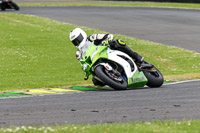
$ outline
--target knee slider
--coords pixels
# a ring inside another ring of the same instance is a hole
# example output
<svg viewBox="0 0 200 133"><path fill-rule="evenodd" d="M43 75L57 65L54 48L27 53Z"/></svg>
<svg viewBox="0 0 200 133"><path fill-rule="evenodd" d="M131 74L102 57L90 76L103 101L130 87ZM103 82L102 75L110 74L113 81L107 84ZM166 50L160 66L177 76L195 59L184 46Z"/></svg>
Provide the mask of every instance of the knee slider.
<svg viewBox="0 0 200 133"><path fill-rule="evenodd" d="M119 45L124 46L126 46L126 44L123 40L119 39L117 41Z"/></svg>

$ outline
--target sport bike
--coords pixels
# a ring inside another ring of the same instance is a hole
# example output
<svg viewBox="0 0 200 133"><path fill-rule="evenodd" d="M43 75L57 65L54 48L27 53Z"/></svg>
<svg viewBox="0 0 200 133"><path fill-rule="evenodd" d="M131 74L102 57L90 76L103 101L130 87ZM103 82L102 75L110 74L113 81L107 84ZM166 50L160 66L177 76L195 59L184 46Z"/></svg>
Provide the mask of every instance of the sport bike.
<svg viewBox="0 0 200 133"><path fill-rule="evenodd" d="M20 9L18 5L14 2L11 0L0 0L0 9L3 11L7 9L12 9L19 10Z"/></svg>
<svg viewBox="0 0 200 133"><path fill-rule="evenodd" d="M125 90L128 88L140 87L144 87L146 85L150 87L158 87L162 86L164 80L162 74L154 65L149 63L145 61L144 62L140 64L136 63L134 59L133 59L128 55L127 54L117 50L113 50L112 48L108 46L99 45L97 46L93 44L95 43L92 43L85 46L84 51L81 55L80 62L82 66L82 69L85 73L85 78L83 79L87 80L91 74L93 77L93 83L96 85L107 85L116 90Z"/></svg>

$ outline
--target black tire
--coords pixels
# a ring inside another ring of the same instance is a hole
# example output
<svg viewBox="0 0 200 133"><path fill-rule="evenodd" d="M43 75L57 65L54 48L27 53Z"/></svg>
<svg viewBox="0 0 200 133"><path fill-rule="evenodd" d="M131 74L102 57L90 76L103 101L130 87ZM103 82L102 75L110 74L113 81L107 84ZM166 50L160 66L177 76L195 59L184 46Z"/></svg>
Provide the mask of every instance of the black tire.
<svg viewBox="0 0 200 133"><path fill-rule="evenodd" d="M147 85L148 86L152 88L157 87L161 87L164 81L164 79L162 74L155 66L153 67L154 71L150 71L148 70L149 68L147 70L143 70L144 75L145 75L148 80Z"/></svg>
<svg viewBox="0 0 200 133"><path fill-rule="evenodd" d="M13 2L12 5L15 10L19 10L20 9L18 5L17 4Z"/></svg>
<svg viewBox="0 0 200 133"><path fill-rule="evenodd" d="M111 87L116 90L126 90L127 88L127 83L123 77L121 75L122 81L123 82L118 82L112 79L106 74L105 69L103 66L100 65L96 67L94 71L97 77L102 80L105 84Z"/></svg>
<svg viewBox="0 0 200 133"><path fill-rule="evenodd" d="M4 11L5 11L6 7L5 4L1 4L1 10Z"/></svg>
<svg viewBox="0 0 200 133"><path fill-rule="evenodd" d="M97 86L104 86L105 84L93 77L92 80L94 85Z"/></svg>
<svg viewBox="0 0 200 133"><path fill-rule="evenodd" d="M5 11L5 8L1 8L2 11Z"/></svg>

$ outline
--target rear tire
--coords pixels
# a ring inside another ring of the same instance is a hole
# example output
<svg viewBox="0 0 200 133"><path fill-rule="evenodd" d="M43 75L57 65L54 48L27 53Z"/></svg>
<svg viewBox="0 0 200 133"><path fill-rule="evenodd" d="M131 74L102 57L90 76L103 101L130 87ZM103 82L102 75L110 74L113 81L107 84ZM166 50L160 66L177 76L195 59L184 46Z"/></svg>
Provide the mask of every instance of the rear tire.
<svg viewBox="0 0 200 133"><path fill-rule="evenodd" d="M112 79L106 74L105 69L103 66L100 65L96 67L94 71L97 77L102 80L105 84L115 89L116 90L126 90L127 88L127 83L123 77L121 76L120 78L123 80L120 82L116 81Z"/></svg>
<svg viewBox="0 0 200 133"><path fill-rule="evenodd" d="M147 70L143 70L144 75L145 75L148 80L147 85L148 86L152 88L154 87L158 87L162 86L162 85L164 81L162 73L154 66L153 69L155 69L155 71L152 71L152 72L148 70L150 68L147 68Z"/></svg>
<svg viewBox="0 0 200 133"><path fill-rule="evenodd" d="M18 5L17 4L13 2L12 5L15 10L19 10L20 9Z"/></svg>

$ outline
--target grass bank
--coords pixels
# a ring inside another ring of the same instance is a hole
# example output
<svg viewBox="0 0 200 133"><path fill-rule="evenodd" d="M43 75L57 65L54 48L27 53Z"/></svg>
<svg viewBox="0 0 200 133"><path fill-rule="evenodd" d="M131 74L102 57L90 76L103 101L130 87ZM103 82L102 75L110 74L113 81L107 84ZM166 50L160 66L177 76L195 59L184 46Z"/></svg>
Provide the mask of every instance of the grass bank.
<svg viewBox="0 0 200 133"><path fill-rule="evenodd" d="M37 88L60 87L75 85L91 84L91 80L85 81L83 79L84 75L78 62L75 57L76 48L70 43L68 36L69 36L69 32L77 26L34 16L22 15L23 14L0 13L0 25L1 23L0 37L0 91L7 90L24 89ZM200 54L193 52L173 47L166 46L147 41L136 39L121 35L115 35L115 39L119 38L125 40L130 47L145 57L145 60L154 64L161 70L166 79L177 79L200 78L200 63L198 62L200 59ZM103 33L103 31L82 27L88 34L97 33Z"/></svg>
<svg viewBox="0 0 200 133"><path fill-rule="evenodd" d="M153 2L112 2L92 1L93 2L89 1L85 2L68 2L56 3L51 2L51 3L46 2L42 3L19 3L19 6L114 6L137 7L157 7L180 8L187 8L196 9L200 9L200 4L184 3L163 3L157 2L159 3Z"/></svg>
<svg viewBox="0 0 200 133"><path fill-rule="evenodd" d="M153 122L143 122L125 123L111 124L91 125L73 125L53 126L49 126L51 127L45 126L36 127L28 126L15 127L7 128L1 128L0 131L6 133L6 132L23 133L50 133L54 132L59 133L136 133L184 133L198 133L200 130L200 121L183 121L179 122L171 121L157 121Z"/></svg>

